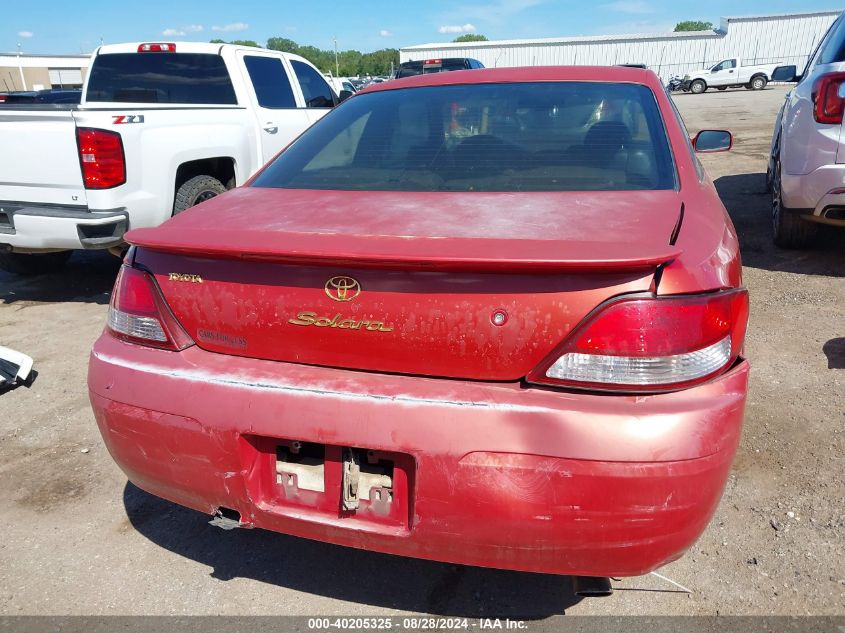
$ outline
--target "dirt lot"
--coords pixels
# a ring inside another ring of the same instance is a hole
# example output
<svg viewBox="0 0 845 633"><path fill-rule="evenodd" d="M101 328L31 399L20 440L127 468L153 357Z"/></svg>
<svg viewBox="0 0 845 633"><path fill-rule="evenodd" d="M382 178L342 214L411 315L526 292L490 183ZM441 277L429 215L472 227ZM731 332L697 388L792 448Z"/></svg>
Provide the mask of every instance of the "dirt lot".
<svg viewBox="0 0 845 633"><path fill-rule="evenodd" d="M758 93L742 90L676 98L691 131L704 127L733 129L737 139L733 152L703 159L740 233L752 308L747 350L753 369L743 443L719 511L699 543L682 559L659 572L694 591L688 596L656 576L620 580L612 598L576 601L566 578L502 572L403 559L341 548L256 530L225 532L207 525L207 517L151 497L128 484L103 447L88 405L85 382L88 350L102 328L117 261L107 254L76 255L67 270L59 276L24 279L0 273L0 343L33 355L39 375L33 386L0 394L0 503L6 510L0 547L0 614L311 614L370 615L412 612L479 617L495 615L541 618L556 614L845 614L845 459L845 231L830 234L812 252L777 251L770 243L764 177L769 138L784 89L777 88Z"/></svg>

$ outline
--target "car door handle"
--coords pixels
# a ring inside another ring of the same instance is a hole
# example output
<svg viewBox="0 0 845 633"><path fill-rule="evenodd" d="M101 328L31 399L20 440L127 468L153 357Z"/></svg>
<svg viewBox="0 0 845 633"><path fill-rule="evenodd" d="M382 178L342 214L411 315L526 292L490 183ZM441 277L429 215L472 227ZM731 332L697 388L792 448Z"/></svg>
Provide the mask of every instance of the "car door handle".
<svg viewBox="0 0 845 633"><path fill-rule="evenodd" d="M271 122L268 122L263 129L267 132L271 134L276 134L278 131L278 126Z"/></svg>
<svg viewBox="0 0 845 633"><path fill-rule="evenodd" d="M733 70L728 71L731 73L732 73L735 71Z"/></svg>

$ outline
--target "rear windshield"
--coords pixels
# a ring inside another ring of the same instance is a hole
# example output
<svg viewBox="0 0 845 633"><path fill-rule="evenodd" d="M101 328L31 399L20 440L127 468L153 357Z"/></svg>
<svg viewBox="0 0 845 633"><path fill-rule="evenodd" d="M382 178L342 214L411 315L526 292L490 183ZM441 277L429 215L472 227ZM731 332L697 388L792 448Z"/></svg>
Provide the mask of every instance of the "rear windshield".
<svg viewBox="0 0 845 633"><path fill-rule="evenodd" d="M96 56L91 70L86 97L87 102L111 102L236 105L237 101L231 81L223 59L219 55L209 54L151 52L147 53L106 54Z"/></svg>
<svg viewBox="0 0 845 633"><path fill-rule="evenodd" d="M451 59L444 59L434 63L425 64L421 61L413 62L406 62L400 65L395 78L402 78L425 74L467 69L471 67L470 60L459 58L453 58Z"/></svg>
<svg viewBox="0 0 845 633"><path fill-rule="evenodd" d="M649 190L675 188L675 170L658 106L650 88L635 84L579 82L480 84L399 89L359 94L316 123L257 177L252 186L297 189L407 191L508 191Z"/></svg>

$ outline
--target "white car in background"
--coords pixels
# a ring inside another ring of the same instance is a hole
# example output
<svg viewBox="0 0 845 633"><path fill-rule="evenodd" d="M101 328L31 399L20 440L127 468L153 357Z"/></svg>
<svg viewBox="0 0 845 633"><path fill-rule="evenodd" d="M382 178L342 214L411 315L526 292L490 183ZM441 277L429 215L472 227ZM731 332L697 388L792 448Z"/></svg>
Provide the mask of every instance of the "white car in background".
<svg viewBox="0 0 845 633"><path fill-rule="evenodd" d="M797 82L788 94L776 120L766 181L772 193L772 222L774 243L783 248L799 248L808 245L821 225L845 226L845 140L842 136L845 107L845 13L835 21L812 54L803 72L798 76L795 66L782 66L774 72L774 81Z"/></svg>
<svg viewBox="0 0 845 633"><path fill-rule="evenodd" d="M723 91L729 87L744 87L751 90L763 90L771 79L772 73L776 67L780 66L780 62L771 64L755 65L744 65L742 59L738 57L732 57L721 61L710 68L689 73L683 79L681 86L682 90L698 94L705 92L709 88L716 88Z"/></svg>
<svg viewBox="0 0 845 633"><path fill-rule="evenodd" d="M80 105L4 105L0 111L0 147L15 151L0 151L0 270L21 274L46 272L62 267L72 250L122 248L124 233L131 228L156 226L183 210L241 184L340 100L313 64L297 55L251 47L202 43L179 42L103 45L93 54Z"/></svg>

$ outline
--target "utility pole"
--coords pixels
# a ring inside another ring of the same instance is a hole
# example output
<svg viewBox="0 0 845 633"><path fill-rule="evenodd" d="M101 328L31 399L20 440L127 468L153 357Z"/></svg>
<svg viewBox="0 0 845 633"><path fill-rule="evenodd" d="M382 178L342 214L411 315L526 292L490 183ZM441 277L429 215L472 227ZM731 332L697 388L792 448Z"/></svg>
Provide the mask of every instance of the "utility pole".
<svg viewBox="0 0 845 633"><path fill-rule="evenodd" d="M26 91L27 87L22 65L22 61L21 56L22 53L21 48L21 44L20 41L17 45L18 53L18 61L20 77L23 85L23 90Z"/></svg>
<svg viewBox="0 0 845 633"><path fill-rule="evenodd" d="M333 38L334 44L335 59L336 65L336 72L335 76L339 78L339 69L338 56L337 41L336 37Z"/></svg>

